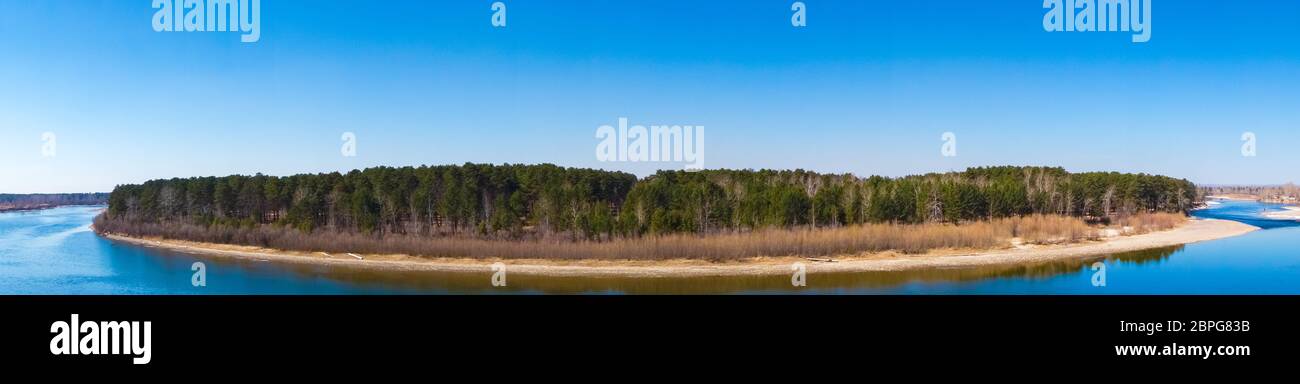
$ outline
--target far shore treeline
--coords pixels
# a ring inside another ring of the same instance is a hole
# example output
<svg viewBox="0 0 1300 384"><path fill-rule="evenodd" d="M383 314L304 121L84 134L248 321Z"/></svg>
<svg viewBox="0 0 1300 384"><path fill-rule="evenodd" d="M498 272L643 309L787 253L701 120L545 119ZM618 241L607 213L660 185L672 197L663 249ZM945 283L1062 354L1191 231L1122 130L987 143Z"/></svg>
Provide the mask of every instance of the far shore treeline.
<svg viewBox="0 0 1300 384"><path fill-rule="evenodd" d="M0 211L41 209L69 205L98 205L105 204L109 198L109 193L51 193L49 194L0 194Z"/></svg>
<svg viewBox="0 0 1300 384"><path fill-rule="evenodd" d="M389 235L451 236L491 238L562 238L578 240L637 238L649 235L730 233L782 228L820 228L885 223L961 223L1030 215L1059 215L1098 221L1150 212L1183 213L1193 208L1198 199L1196 186L1189 181L1154 175L1111 173L1069 173L1058 167L991 167L895 178L824 174L805 171L741 170L663 171L640 180L628 173L543 165L497 165L467 164L460 166L380 167L343 173L307 174L283 177L257 175L158 180L116 187L109 197L109 209L97 222L98 229L131 234L133 226L184 226L188 228L231 229L271 227L307 233L341 233L382 238Z"/></svg>

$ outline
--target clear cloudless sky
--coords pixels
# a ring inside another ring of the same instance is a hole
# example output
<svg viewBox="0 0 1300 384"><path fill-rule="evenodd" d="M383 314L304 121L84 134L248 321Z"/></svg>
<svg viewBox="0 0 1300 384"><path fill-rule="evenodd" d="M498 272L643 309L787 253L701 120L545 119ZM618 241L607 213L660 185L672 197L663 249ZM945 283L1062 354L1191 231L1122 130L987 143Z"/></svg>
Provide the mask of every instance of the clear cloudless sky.
<svg viewBox="0 0 1300 384"><path fill-rule="evenodd" d="M987 165L1053 165L1076 171L1156 172L1207 184L1300 182L1300 2L1288 0L1153 0L1152 40L1134 45L1128 33L1045 33L1041 0L958 1L807 0L807 28L791 27L791 0L507 0L507 28L491 27L491 1L262 0L260 42L241 44L238 34L153 32L151 0L0 0L0 193L110 191L115 185L157 178L263 173L273 175L348 170L379 165L487 163L549 163L651 174L657 168L681 169L682 164L602 163L595 158L596 128L626 116L634 124L705 125L705 167L802 169L897 176ZM958 157L940 156L943 132L956 133ZM343 132L357 134L357 157L340 156ZM1258 157L1242 157L1242 133L1256 133ZM44 132L56 134L55 157L42 156Z"/></svg>

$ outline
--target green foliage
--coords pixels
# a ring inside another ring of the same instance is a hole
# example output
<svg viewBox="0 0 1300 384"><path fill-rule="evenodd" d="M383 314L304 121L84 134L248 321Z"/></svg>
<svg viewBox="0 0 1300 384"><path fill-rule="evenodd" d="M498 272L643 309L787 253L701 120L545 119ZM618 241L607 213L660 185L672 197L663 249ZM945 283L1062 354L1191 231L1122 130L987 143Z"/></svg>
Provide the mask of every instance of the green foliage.
<svg viewBox="0 0 1300 384"><path fill-rule="evenodd" d="M834 227L867 223L965 222L1034 214L1048 214L1096 218L1148 212L1186 212L1197 199L1197 188L1189 181L1142 174L1096 173L1071 174L1060 168L1032 167L973 168L960 172L890 178L819 174L802 170L786 171L758 170L663 171L641 180L625 173L542 165L467 165L408 168L379 167L348 172L277 177L258 175L155 180L139 185L119 185L108 198L110 217L155 223L180 222L236 227L275 225L307 232L326 230L381 236L388 233L457 234L476 236L518 236L530 234L563 234L575 239L594 240L675 233L714 233L785 227Z"/></svg>
<svg viewBox="0 0 1300 384"><path fill-rule="evenodd" d="M1050 214L1081 217L1125 216L1141 212L1186 212L1196 200L1196 187L1188 181L1142 174L1098 173L1071 174L1060 168L1032 167L990 167L969 169L963 172L911 176L893 179L875 176L863 179L850 175L823 175L802 170L786 171L760 170L662 171L637 183L627 197L618 225L624 235L688 232L742 231L773 227L794 227L798 226L831 227L869 223L964 222L1036 214Z"/></svg>
<svg viewBox="0 0 1300 384"><path fill-rule="evenodd" d="M637 179L631 174L567 168L550 165L494 165L466 164L462 166L410 167L381 167L344 173L307 174L284 177L238 175L149 181L141 185L119 185L109 197L111 216L153 222L183 221L208 225L232 226L270 224L285 226L308 232L326 228L337 231L381 235L387 233L459 233L517 235L532 226L548 232L572 232L593 238L614 233L613 205L620 203Z"/></svg>

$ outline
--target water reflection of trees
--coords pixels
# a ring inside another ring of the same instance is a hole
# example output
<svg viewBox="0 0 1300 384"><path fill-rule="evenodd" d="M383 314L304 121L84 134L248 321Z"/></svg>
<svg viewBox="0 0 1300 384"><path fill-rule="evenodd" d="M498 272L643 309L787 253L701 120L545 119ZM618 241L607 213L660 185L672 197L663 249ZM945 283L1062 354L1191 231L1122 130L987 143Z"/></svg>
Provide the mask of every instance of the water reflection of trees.
<svg viewBox="0 0 1300 384"><path fill-rule="evenodd" d="M1158 264L1167 260L1174 254L1183 250L1183 245L1146 250L1116 254L1106 258L1110 262L1117 262L1121 264L1138 265Z"/></svg>
<svg viewBox="0 0 1300 384"><path fill-rule="evenodd" d="M491 287L489 272L477 273L414 271L392 271L300 264L269 263L236 259L225 259L220 262L243 269L251 273L290 273L286 278L325 279L356 286L370 292L479 294L484 293L552 293L561 294L594 293L671 294L753 293L792 293L789 276L653 277L553 277L516 274L509 275L507 287ZM1093 262L1105 260L1108 264L1135 265L1151 265L1163 262L1184 248L1177 246L1118 254L1102 257L1083 258L1041 263L916 270L817 274L808 276L808 287L798 292L865 293L876 291L887 293L898 286L915 283L956 283L975 282L993 279L1020 279L1043 280L1088 271Z"/></svg>
<svg viewBox="0 0 1300 384"><path fill-rule="evenodd" d="M1081 258L1041 263L1000 265L960 268L930 269L909 271L858 273L847 273L830 276L824 275L818 276L818 281L826 284L826 288L833 288L837 286L871 288L875 288L912 283L971 282L992 279L1024 279L1043 280L1080 272L1089 269L1094 262L1105 260L1108 263L1139 265L1157 264L1166 260L1172 255L1182 250L1183 246L1176 246L1123 253L1103 257Z"/></svg>

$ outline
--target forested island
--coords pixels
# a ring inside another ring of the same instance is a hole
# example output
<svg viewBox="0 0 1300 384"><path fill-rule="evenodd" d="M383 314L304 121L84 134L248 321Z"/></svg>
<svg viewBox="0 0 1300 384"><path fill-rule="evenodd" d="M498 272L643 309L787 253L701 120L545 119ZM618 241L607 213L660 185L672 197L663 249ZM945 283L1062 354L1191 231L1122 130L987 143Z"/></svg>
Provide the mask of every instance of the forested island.
<svg viewBox="0 0 1300 384"><path fill-rule="evenodd" d="M68 193L66 194L0 194L0 212L43 209L71 205L100 205L108 202L109 193Z"/></svg>
<svg viewBox="0 0 1300 384"><path fill-rule="evenodd" d="M1047 241L1094 237L1088 226L1133 220L1166 228L1198 203L1197 187L1189 181L1154 175L1113 173L1073 173L1051 167L993 167L893 178L794 171L752 170L663 171L642 179L627 173L543 165L501 165L467 164L459 166L379 167L342 173L306 174L284 177L257 175L158 180L116 187L108 199L109 207L95 222L96 229L104 233L315 251L392 253L453 257L660 258L670 257L733 258L779 253L819 255L889 249L920 251L937 247L987 247L1010 236Z"/></svg>

